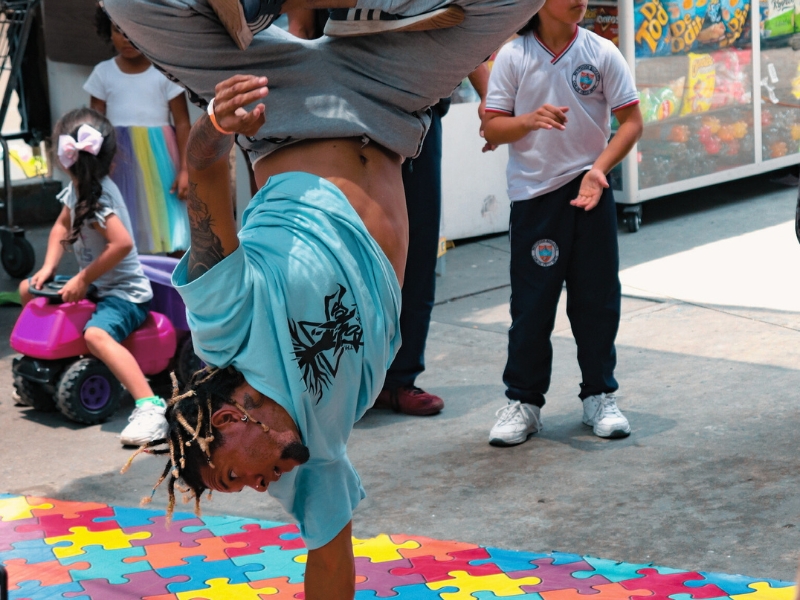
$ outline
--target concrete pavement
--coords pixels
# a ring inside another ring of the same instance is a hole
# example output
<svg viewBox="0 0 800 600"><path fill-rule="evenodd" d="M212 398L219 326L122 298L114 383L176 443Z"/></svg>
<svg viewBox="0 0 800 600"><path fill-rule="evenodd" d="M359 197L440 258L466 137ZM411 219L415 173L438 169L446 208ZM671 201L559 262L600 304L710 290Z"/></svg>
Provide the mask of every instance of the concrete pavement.
<svg viewBox="0 0 800 600"><path fill-rule="evenodd" d="M353 519L355 536L370 537L382 532L416 534L530 551L558 550L627 561L792 580L800 551L800 463L796 439L800 424L800 250L789 222L793 219L795 190L778 186L764 176L646 203L643 228L636 234L619 233L624 290L623 315L618 342L619 404L631 421L634 433L625 440L600 440L581 424L575 349L562 303L555 329L553 382L543 414L544 430L522 446L500 450L487 444L495 410L504 405L502 381L508 318L508 244L505 235L459 244L447 254L445 276L440 277L427 354L428 369L417 384L446 398L446 411L433 418L412 418L374 409L355 427L349 451L369 494ZM132 407L130 403L104 425L85 428L69 423L60 414L43 414L12 406L10 366L12 351L5 346L0 361L0 491L134 506L150 490L164 461L143 456L125 477L117 473L129 455L116 440ZM234 496L217 495L204 509L206 513L239 514L281 521L288 518L273 500L250 491ZM19 309L0 307L0 330L6 340ZM41 263L47 230L29 232ZM14 283L2 272L0 289L10 289ZM163 506L165 495L159 493L153 507Z"/></svg>

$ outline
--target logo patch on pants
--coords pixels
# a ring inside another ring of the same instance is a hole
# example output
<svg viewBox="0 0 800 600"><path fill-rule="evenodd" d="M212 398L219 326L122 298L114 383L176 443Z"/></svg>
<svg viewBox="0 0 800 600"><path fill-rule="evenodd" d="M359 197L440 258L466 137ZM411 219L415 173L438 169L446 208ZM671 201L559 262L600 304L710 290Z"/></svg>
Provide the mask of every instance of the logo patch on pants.
<svg viewBox="0 0 800 600"><path fill-rule="evenodd" d="M532 249L532 256L534 261L539 265L543 267L548 267L552 266L557 262L559 255L559 250L557 245L554 241L547 239L542 239L534 243Z"/></svg>

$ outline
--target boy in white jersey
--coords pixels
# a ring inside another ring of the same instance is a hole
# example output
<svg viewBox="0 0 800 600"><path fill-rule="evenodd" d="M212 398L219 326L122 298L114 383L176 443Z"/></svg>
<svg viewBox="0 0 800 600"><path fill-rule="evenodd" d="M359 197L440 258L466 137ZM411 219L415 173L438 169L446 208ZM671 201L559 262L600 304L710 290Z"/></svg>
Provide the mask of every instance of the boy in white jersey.
<svg viewBox="0 0 800 600"><path fill-rule="evenodd" d="M567 311L578 348L578 360L583 378L579 395L583 402L583 420L599 437L614 438L629 436L631 426L617 407L614 392L619 388L614 376L616 357L614 344L620 317L620 292L615 202L606 175L631 149L641 135L643 124L637 94L627 63L613 43L579 27L587 7L585 0L549 0L514 40L499 52L491 75L483 127L487 143L509 143L508 190L512 205L510 224L511 262L511 317L507 365L503 375L508 400L490 434L490 444L503 447L519 444L541 429L540 413L550 381L552 361L551 335L563 282L567 284ZM611 112L620 122L619 130L609 143Z"/></svg>

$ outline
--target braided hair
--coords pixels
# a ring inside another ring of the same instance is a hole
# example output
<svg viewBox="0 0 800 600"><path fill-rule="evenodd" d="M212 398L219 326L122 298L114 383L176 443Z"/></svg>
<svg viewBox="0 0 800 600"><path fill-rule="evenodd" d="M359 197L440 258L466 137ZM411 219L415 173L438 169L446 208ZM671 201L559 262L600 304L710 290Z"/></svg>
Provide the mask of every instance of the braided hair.
<svg viewBox="0 0 800 600"><path fill-rule="evenodd" d="M223 441L222 434L211 425L212 415L226 403L235 406L246 416L252 419L246 409L231 398L234 390L245 382L243 375L232 367L221 369L206 367L194 373L184 392L180 392L176 376L172 373L173 391L166 413L169 429L167 438L150 442L142 446L131 456L121 472L127 471L135 457L142 453L169 455L169 459L160 477L152 489L150 496L142 499L142 504L149 504L158 487L167 479L168 494L167 521L171 519L175 505L175 486L184 494L184 502L195 499L195 513L200 517L200 497L208 489L201 476L201 467L206 466L214 467L211 457L212 453Z"/></svg>
<svg viewBox="0 0 800 600"><path fill-rule="evenodd" d="M96 156L86 152L79 152L75 163L70 168L64 168L59 161L55 161L70 175L74 183L77 200L74 210L74 219L66 239L61 241L64 246L69 247L79 238L81 228L86 220L94 216L100 207L100 199L103 193L102 180L109 175L116 150L116 136L114 127L102 114L92 109L84 107L67 112L56 124L53 133L53 139L58 140L60 135L69 135L75 138L80 127L86 123L101 133L104 139L99 152Z"/></svg>

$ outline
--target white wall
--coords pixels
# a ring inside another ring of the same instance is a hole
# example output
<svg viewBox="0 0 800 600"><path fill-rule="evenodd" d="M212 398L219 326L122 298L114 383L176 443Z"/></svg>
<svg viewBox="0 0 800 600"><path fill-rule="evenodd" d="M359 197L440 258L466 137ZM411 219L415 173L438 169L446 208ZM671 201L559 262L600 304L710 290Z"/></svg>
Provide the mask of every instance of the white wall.
<svg viewBox="0 0 800 600"><path fill-rule="evenodd" d="M503 145L495 151L485 154L481 152L484 142L478 132L477 103L452 104L450 110L443 120L442 192L443 196L441 236L451 240L507 231L510 212L510 205L506 190L505 170L508 157L507 145Z"/></svg>

